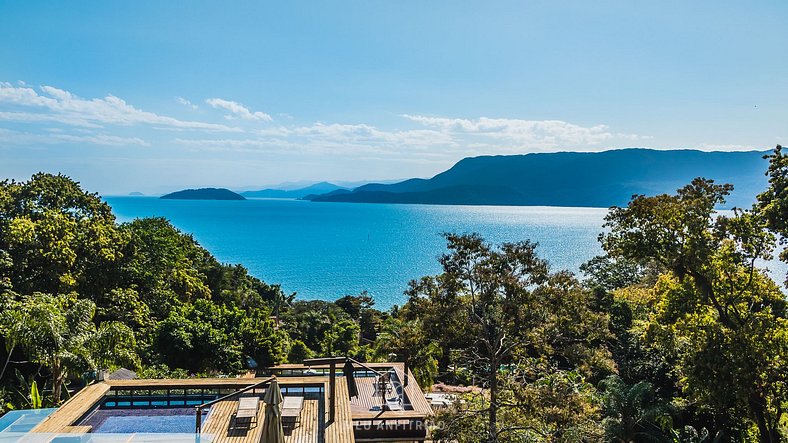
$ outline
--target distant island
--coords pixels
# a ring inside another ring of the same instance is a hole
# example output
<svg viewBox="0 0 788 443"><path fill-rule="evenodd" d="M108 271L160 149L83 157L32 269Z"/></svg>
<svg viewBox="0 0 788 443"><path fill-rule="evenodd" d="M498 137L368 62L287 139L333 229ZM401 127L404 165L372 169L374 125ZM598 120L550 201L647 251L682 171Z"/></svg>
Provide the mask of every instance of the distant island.
<svg viewBox="0 0 788 443"><path fill-rule="evenodd" d="M247 200L244 196L224 188L202 188L198 189L188 189L175 192L164 195L159 198L166 199L202 200Z"/></svg>
<svg viewBox="0 0 788 443"><path fill-rule="evenodd" d="M283 198L300 199L309 196L313 196L320 195L337 191L350 191L346 188L329 182L321 182L297 189L272 189L272 188L254 191L245 191L240 194L250 198Z"/></svg>
<svg viewBox="0 0 788 443"><path fill-rule="evenodd" d="M332 191L319 195L311 195L304 198L317 202L398 203L423 204L490 205L566 206L599 207L624 206L634 194L652 195L672 192L698 176L734 185L735 189L728 199L726 207L749 207L755 200L755 196L768 185L764 174L769 163L762 157L768 152L707 152L695 150L620 149L594 153L566 152L500 156L482 156L462 159L451 168L429 179L412 179L392 184L368 184L348 191Z"/></svg>
<svg viewBox="0 0 788 443"><path fill-rule="evenodd" d="M136 191L135 192L131 192L127 195L132 196L144 196L144 194L140 192Z"/></svg>

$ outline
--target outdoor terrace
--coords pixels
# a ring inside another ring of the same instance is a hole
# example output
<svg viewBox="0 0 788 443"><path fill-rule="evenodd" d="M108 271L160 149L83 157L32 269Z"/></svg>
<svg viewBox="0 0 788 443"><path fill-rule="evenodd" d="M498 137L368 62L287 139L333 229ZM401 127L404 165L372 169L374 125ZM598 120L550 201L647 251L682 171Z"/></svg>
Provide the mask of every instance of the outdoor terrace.
<svg viewBox="0 0 788 443"><path fill-rule="evenodd" d="M93 431L90 426L81 425L83 419L105 403L117 408L152 407L153 403L162 407L183 407L194 411L193 406L220 397L261 382L262 379L219 378L213 379L143 380L109 380L86 387L31 430L30 433L71 434L85 434ZM326 415L327 377L284 377L277 380L284 397L295 395L305 397L298 423L285 425L285 441L289 443L350 443L355 442L345 380L337 380L336 418L332 423ZM264 422L264 404L260 404L255 424L247 427L232 427L231 423L238 407L238 395L212 404L201 428L203 440L221 443L259 443ZM266 387L261 387L247 391L239 396L257 396L262 398ZM196 426L196 412L191 415Z"/></svg>
<svg viewBox="0 0 788 443"><path fill-rule="evenodd" d="M395 438L412 441L424 440L426 436L425 424L427 419L432 413L432 408L414 378L412 372L408 369L408 383L405 385L404 368L403 363L364 363L364 367L355 364L354 376L359 396L350 398L349 405L356 441L383 441ZM303 377L307 376L322 377L330 374L330 365L324 364L307 366L302 364L285 364L266 369L265 374L276 374L282 381L292 377ZM379 375L391 371L391 392L382 397L376 385ZM402 410L382 410L386 397L390 398L398 394L402 400ZM341 365L336 371L338 380L345 380ZM338 392L337 399L341 402L343 394ZM347 390L343 397L347 400Z"/></svg>

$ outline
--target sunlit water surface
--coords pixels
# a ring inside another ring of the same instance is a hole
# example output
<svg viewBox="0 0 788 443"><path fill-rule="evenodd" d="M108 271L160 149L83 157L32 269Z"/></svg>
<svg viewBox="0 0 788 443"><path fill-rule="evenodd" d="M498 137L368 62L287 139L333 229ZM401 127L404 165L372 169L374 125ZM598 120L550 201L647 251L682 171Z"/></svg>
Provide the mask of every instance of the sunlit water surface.
<svg viewBox="0 0 788 443"><path fill-rule="evenodd" d="M606 209L594 208L408 205L380 204L324 203L290 200L205 201L201 200L164 200L152 197L107 197L119 221L128 221L138 217L159 216L166 217L181 230L190 234L222 262L243 264L254 275L270 283L280 283L285 291L298 293L299 298L332 300L342 296L367 291L375 298L378 308L385 309L405 301L403 293L410 280L440 272L437 257L445 251L444 232L467 233L476 232L492 243L531 240L539 243L538 253L549 262L553 270L564 269L576 272L581 264L601 252L597 238L602 229Z"/></svg>

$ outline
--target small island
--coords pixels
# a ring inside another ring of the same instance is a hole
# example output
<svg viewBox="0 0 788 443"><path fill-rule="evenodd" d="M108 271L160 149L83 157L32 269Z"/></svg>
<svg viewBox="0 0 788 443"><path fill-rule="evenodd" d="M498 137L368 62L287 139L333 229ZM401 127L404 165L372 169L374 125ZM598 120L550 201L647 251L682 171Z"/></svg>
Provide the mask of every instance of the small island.
<svg viewBox="0 0 788 443"><path fill-rule="evenodd" d="M201 188L199 189L189 189L178 191L164 195L160 198L165 199L203 200L246 200L246 198L239 194L224 188Z"/></svg>

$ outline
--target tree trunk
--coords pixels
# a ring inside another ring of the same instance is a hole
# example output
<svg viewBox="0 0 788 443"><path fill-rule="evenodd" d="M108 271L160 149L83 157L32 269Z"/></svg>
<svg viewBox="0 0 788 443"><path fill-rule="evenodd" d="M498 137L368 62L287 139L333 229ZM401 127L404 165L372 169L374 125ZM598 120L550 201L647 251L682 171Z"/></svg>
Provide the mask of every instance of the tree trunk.
<svg viewBox="0 0 788 443"><path fill-rule="evenodd" d="M750 407L754 415L755 420L759 433L759 439L760 443L779 443L781 440L777 430L770 427L769 423L766 417L766 412L761 398L750 398Z"/></svg>
<svg viewBox="0 0 788 443"><path fill-rule="evenodd" d="M8 353L8 355L4 365L2 369L2 371L0 371L0 379L1 381L9 364L14 350L16 345L14 344Z"/></svg>
<svg viewBox="0 0 788 443"><path fill-rule="evenodd" d="M59 364L55 364L52 369L53 383L53 398L54 404L59 405L62 392L63 378L62 371Z"/></svg>
<svg viewBox="0 0 788 443"><path fill-rule="evenodd" d="M497 379L498 365L496 358L491 359L489 378L490 396L489 421L489 430L488 443L497 443L498 439L497 430L497 411L498 407L497 402L497 385L498 381Z"/></svg>

